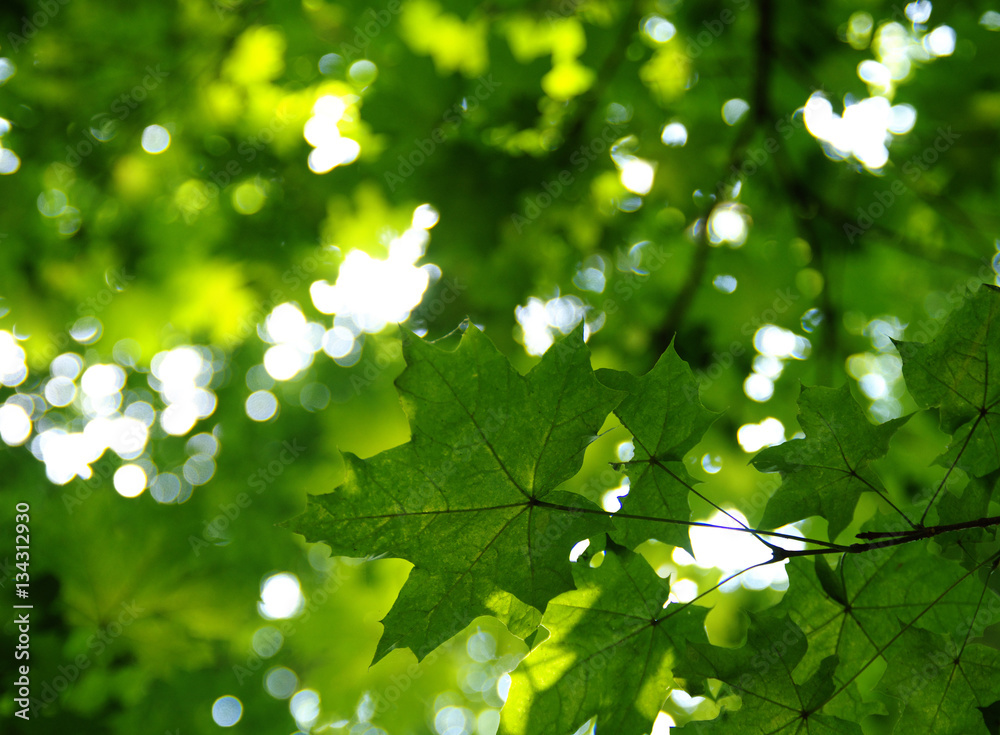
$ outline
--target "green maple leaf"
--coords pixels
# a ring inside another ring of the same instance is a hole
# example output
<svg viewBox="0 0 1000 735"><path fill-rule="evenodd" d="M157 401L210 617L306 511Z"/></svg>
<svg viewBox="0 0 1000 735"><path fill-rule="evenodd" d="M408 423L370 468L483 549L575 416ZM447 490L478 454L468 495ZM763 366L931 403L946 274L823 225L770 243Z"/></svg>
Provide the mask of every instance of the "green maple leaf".
<svg viewBox="0 0 1000 735"><path fill-rule="evenodd" d="M621 395L596 381L580 329L552 348L526 377L518 374L482 332L470 325L456 350L448 351L408 334L403 343L407 367L395 382L412 429L412 441L365 460L346 453L347 480L330 494L310 497L306 512L290 525L309 540L327 542L335 555L362 557L379 554L408 560L415 565L388 617L373 661L398 646L409 647L420 659L480 615L494 615L522 637L533 631L548 600L573 587L568 554L575 543L609 528L605 513L581 496L554 489L580 469L584 451Z"/></svg>
<svg viewBox="0 0 1000 735"><path fill-rule="evenodd" d="M971 519L989 516L989 501L993 493L994 488L1000 478L1000 472L995 472L982 477L972 477L962 491L961 497L952 495L952 501L939 503L936 507L939 524L952 524L965 522Z"/></svg>
<svg viewBox="0 0 1000 735"><path fill-rule="evenodd" d="M669 581L658 577L643 557L620 547L608 550L599 569L578 562L573 568L577 589L551 600L541 623L549 632L549 636L533 650L513 674L511 688L502 715L500 732L506 735L568 735L596 715L598 733L648 733L673 682L671 671L687 641L704 641L703 614L688 605L663 606L669 594Z"/></svg>
<svg viewBox="0 0 1000 735"><path fill-rule="evenodd" d="M993 619L990 610L1000 609L1000 598L986 588L971 570L963 569L958 563L932 552L929 542L917 542L842 557L834 570L823 560L793 559L788 565L789 589L776 610L789 616L804 632L809 645L796 674L808 677L833 655L841 662L829 676L838 688L826 710L847 719L857 720L875 710L871 704L863 702L855 683L859 675L880 657L892 654L899 641L900 622L906 626L917 624L933 632L942 634L981 629ZM973 567L984 567L983 561Z"/></svg>
<svg viewBox="0 0 1000 735"><path fill-rule="evenodd" d="M921 732L931 735L990 735L981 710L1000 700L1000 661L995 648L970 642L967 637L956 638L911 626L903 631L899 640L886 656L887 668L877 688L900 704L901 712L896 728L899 733Z"/></svg>
<svg viewBox="0 0 1000 735"><path fill-rule="evenodd" d="M684 467L683 458L700 440L719 415L706 409L700 402L698 384L688 364L679 357L671 343L652 369L640 378L628 373L605 369L597 371L598 379L606 385L628 393L615 410L615 414L633 437L634 457L625 467L630 483L629 493L622 501L622 513L660 519L688 520L690 516L689 493L697 482ZM615 537L624 545L633 547L650 538L691 550L688 528L683 525L630 518L617 521Z"/></svg>
<svg viewBox="0 0 1000 735"><path fill-rule="evenodd" d="M830 538L834 537L850 523L858 500L863 492L873 491L885 497L883 485L869 464L887 453L890 438L909 417L897 418L879 425L871 424L845 384L840 390L823 387L802 388L799 400L799 423L806 436L764 449L752 460L752 464L761 472L780 472L783 482L767 505L762 523L766 527L777 527L811 516L824 516L828 520Z"/></svg>
<svg viewBox="0 0 1000 735"><path fill-rule="evenodd" d="M950 315L940 334L930 343L896 342L902 361L902 371L908 389L919 405L940 407L940 427L953 436L949 449L938 460L944 466L957 466L974 476L981 476L1000 468L1000 381L996 378L1000 370L1000 288L985 284L973 294L967 294L962 305Z"/></svg>
<svg viewBox="0 0 1000 735"><path fill-rule="evenodd" d="M792 673L807 651L806 633L785 615L771 612L751 617L751 626L746 645L735 650L695 643L688 647L687 664L683 669L723 681L732 693L740 696L742 703L738 710L723 710L719 717L709 722L695 722L684 728L680 732L723 733L734 735L790 735L804 733L815 735L862 735L859 724L825 712L824 707L835 690L832 674L837 666L837 656L825 657L808 678L796 678Z"/></svg>

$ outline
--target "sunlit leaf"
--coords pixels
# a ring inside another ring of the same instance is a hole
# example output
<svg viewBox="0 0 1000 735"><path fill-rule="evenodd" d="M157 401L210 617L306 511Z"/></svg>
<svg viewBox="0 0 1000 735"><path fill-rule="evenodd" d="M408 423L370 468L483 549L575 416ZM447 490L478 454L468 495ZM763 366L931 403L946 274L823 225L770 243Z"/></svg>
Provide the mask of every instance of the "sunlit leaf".
<svg viewBox="0 0 1000 735"><path fill-rule="evenodd" d="M595 715L600 732L641 732L649 730L673 681L671 671L684 652L685 644L704 639L702 616L696 608L680 605L664 606L669 592L669 581L658 577L642 557L623 549L607 552L599 569L580 564L573 566L577 589L551 600L542 621L550 636L533 649L514 676L501 723L501 733L524 735L574 731Z"/></svg>

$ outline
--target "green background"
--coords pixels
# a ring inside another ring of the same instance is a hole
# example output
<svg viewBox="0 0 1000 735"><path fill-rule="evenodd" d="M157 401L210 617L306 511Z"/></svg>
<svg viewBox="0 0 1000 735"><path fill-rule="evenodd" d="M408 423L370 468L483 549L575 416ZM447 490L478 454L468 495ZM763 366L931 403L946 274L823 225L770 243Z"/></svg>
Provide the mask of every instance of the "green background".
<svg viewBox="0 0 1000 735"><path fill-rule="evenodd" d="M334 326L309 295L314 281L334 283L350 251L382 260L424 203L440 214L417 265L432 264L430 284L403 324L434 339L450 334L468 317L524 372L533 365L515 309L539 298L564 330L585 313L594 366L643 373L672 340L701 380L704 405L725 413L687 458L689 472L711 483L712 495L757 522L776 480L753 469L736 432L774 417L794 436L800 385L849 386L878 423L913 410L889 337L925 341L966 283L996 282L1000 24L982 3L938 7L920 24L890 3L688 2L438 2L419 0L368 4L185 0L150 4L53 0L6 4L0 14L0 131L0 168L17 168L0 179L0 326L23 351L28 377L0 390L0 399L31 408L32 436L1 452L4 605L14 597L14 505L31 504L32 697L49 698L25 732L214 733L213 702L236 696L244 709L234 732L296 732L288 700L267 693L265 675L284 666L321 701L314 727L340 722L349 733L493 733L505 678L527 649L491 619L480 619L417 668L409 651L396 651L369 669L385 616L409 570L406 562L340 560L274 524L302 512L307 492L328 492L342 480L341 450L366 457L406 441L410 434L392 382L403 368L397 327L359 335L355 352L338 362L319 350L293 379L273 381L263 373L262 320L288 302L325 330ZM42 430L80 433L93 418L81 395L61 408L43 400L53 358L71 351L87 366L117 363L125 376L121 401L167 407L149 376L156 354L198 344L215 408L179 437L154 424L140 459L180 478L198 433L218 440L211 480L180 483L182 503L121 497L111 479L123 460L110 448L89 465L93 476L54 483L30 448ZM827 96L835 113L875 95L916 110L913 128L892 137L885 166L823 144L806 128L802 108L814 93ZM898 432L895 455L877 468L893 498L910 501L943 475L926 464L947 444L931 417L921 415ZM361 146L357 159L321 174L310 171L304 127L324 96L348 100L338 131ZM734 645L745 637L743 610L762 610L779 594L741 589L709 598L712 641ZM628 435L610 421L570 488L598 500L622 481L605 470ZM279 572L296 575L305 607L288 620L264 620L257 609L264 580ZM707 588L722 572L679 563L665 544L642 548L650 562ZM798 336L793 352L761 359L758 329L771 323ZM272 390L280 410L264 423L248 419L244 401L263 387ZM862 81L858 65L871 60L898 71L903 54L910 69L882 87ZM770 400L752 400L743 389L746 377L780 370ZM723 211L743 222L745 242L711 242ZM155 124L170 132L170 146L156 155L143 148L143 132ZM955 30L954 49L938 59L928 38L942 24ZM0 716L15 729L12 675L3 676ZM635 164L656 174L648 193L621 173ZM663 127L679 121L687 131L684 146L663 143ZM875 510L864 498L849 532ZM735 98L749 107L737 120L725 104ZM100 336L72 339L97 323ZM5 612L5 642L16 633Z"/></svg>

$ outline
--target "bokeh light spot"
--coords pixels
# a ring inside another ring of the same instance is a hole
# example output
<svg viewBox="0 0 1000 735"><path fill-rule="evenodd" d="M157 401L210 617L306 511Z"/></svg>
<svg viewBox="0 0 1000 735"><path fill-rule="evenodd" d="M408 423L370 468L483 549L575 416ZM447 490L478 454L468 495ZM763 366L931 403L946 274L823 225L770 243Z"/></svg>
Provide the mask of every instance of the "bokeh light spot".
<svg viewBox="0 0 1000 735"><path fill-rule="evenodd" d="M247 414L252 420L261 422L269 420L276 414L278 407L277 399L271 391L261 390L253 393L248 397L245 403L245 409Z"/></svg>
<svg viewBox="0 0 1000 735"><path fill-rule="evenodd" d="M720 274L715 277L713 281L713 286L722 293L729 294L734 292L737 286L737 279L731 275Z"/></svg>
<svg viewBox="0 0 1000 735"><path fill-rule="evenodd" d="M265 625L258 629L254 634L252 640L252 647L255 653L263 658L270 658L276 655L280 650L284 644L284 637L280 631L275 627L270 625Z"/></svg>
<svg viewBox="0 0 1000 735"><path fill-rule="evenodd" d="M747 113L750 109L750 106L744 99L734 98L725 102L722 108L722 117L726 124L731 126L737 124Z"/></svg>
<svg viewBox="0 0 1000 735"><path fill-rule="evenodd" d="M415 264L423 255L428 238L427 230L411 227L388 244L388 257L384 260L376 259L361 250L350 250L341 265L336 283L332 285L323 279L313 282L309 290L313 303L320 312L347 318L363 332L376 333L384 329L387 324L405 321L420 302L429 283L429 272Z"/></svg>
<svg viewBox="0 0 1000 735"><path fill-rule="evenodd" d="M0 57L0 85L5 84L16 72L16 65L10 58L4 57Z"/></svg>
<svg viewBox="0 0 1000 735"><path fill-rule="evenodd" d="M267 619L284 619L293 617L301 610L304 604L304 600L298 578L294 575L289 573L279 573L266 578L261 586L261 600L258 604L258 610L261 616Z"/></svg>
<svg viewBox="0 0 1000 735"><path fill-rule="evenodd" d="M171 141L171 137L169 132L165 127L158 125L152 125L144 128L141 138L141 143L142 147L147 153L154 154L160 154L167 150Z"/></svg>
<svg viewBox="0 0 1000 735"><path fill-rule="evenodd" d="M713 210L708 222L709 234L709 239L712 244L720 244L725 243L734 248L742 246L746 240L748 233L748 223L744 212L744 208L737 204L730 203L717 205Z"/></svg>
<svg viewBox="0 0 1000 735"><path fill-rule="evenodd" d="M740 427L737 433L737 439L745 453L754 453L767 446L772 446L783 443L785 441L783 424L776 418L770 417L757 424L746 424Z"/></svg>
<svg viewBox="0 0 1000 735"><path fill-rule="evenodd" d="M661 134L661 142L667 146L676 147L681 147L685 145L688 139L688 133L686 128L681 122L671 122L665 126Z"/></svg>
<svg viewBox="0 0 1000 735"><path fill-rule="evenodd" d="M90 316L85 316L76 321L69 331L70 335L76 342L86 345L92 344L101 338L103 331L103 326L98 318Z"/></svg>
<svg viewBox="0 0 1000 735"><path fill-rule="evenodd" d="M744 384L744 393L753 400L759 402L766 402L773 396L774 388L774 384L772 380L766 376L754 372L745 379Z"/></svg>
<svg viewBox="0 0 1000 735"><path fill-rule="evenodd" d="M22 406L10 402L0 407L0 438L9 446L17 446L24 443L31 434L32 426L31 418Z"/></svg>
<svg viewBox="0 0 1000 735"><path fill-rule="evenodd" d="M121 496L128 498L133 498L139 496L146 489L147 479L146 474L143 468L134 464L129 464L121 466L117 469L114 475L113 482L115 489Z"/></svg>
<svg viewBox="0 0 1000 735"><path fill-rule="evenodd" d="M749 533L728 531L704 526L693 526L689 531L696 564L702 568L719 568L725 576L740 572L755 564L767 561L772 558L772 551ZM750 589L763 589L770 586L781 589L787 587L787 574L784 569L787 560L777 564L767 565L748 571L720 587L724 591L729 591L741 585ZM707 521L713 525L734 528L748 525L746 517L736 510L730 510L728 515L717 510ZM803 549L805 543L777 538L771 541L788 550ZM778 530L782 533L800 536L798 529L793 526L787 526Z"/></svg>
<svg viewBox="0 0 1000 735"><path fill-rule="evenodd" d="M180 480L175 474L169 473L157 474L150 486L150 494L156 501L162 504L167 504L176 502L180 496L181 490L181 485Z"/></svg>
<svg viewBox="0 0 1000 735"><path fill-rule="evenodd" d="M367 86L374 82L378 75L378 68L373 62L363 59L354 63L349 67L348 76L356 83L363 86Z"/></svg>
<svg viewBox="0 0 1000 735"><path fill-rule="evenodd" d="M954 51L956 43L956 32L949 26L943 25L937 27L923 39L923 45L927 52L933 56L938 57L950 56Z"/></svg>
<svg viewBox="0 0 1000 735"><path fill-rule="evenodd" d="M318 693L311 689L305 689L296 693L291 699L289 706L290 711L292 715L299 727L306 730L310 729L313 723L318 719L320 710L320 698Z"/></svg>
<svg viewBox="0 0 1000 735"><path fill-rule="evenodd" d="M0 385L11 387L17 386L24 381L28 374L25 350L17 343L17 339L10 331L0 330Z"/></svg>
<svg viewBox="0 0 1000 735"><path fill-rule="evenodd" d="M272 696L278 699L287 699L294 693L298 684L298 677L293 671L285 667L276 667L267 672L264 679L264 685L267 692Z"/></svg>
<svg viewBox="0 0 1000 735"><path fill-rule="evenodd" d="M243 711L242 703L236 697L230 696L223 696L216 700L212 707L212 717L216 724L222 727L231 727L235 725L240 721Z"/></svg>

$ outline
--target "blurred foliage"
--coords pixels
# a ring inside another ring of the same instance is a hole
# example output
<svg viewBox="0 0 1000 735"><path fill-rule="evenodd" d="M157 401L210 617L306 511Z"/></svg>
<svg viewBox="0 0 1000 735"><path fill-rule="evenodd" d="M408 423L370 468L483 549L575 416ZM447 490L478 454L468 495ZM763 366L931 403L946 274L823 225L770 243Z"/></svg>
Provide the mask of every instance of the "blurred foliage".
<svg viewBox="0 0 1000 735"><path fill-rule="evenodd" d="M672 340L701 381L703 402L724 413L685 462L693 477L714 476L726 502L756 524L777 481L747 465L748 449L795 435L798 385L850 386L878 423L914 410L891 339L928 341L967 283L994 282L997 233L1000 19L989 6L834 2L808 6L761 0L614 3L601 0L484 3L387 0L376 4L195 0L141 6L91 0L10 1L0 12L0 338L4 490L0 522L13 529L16 502L31 504L32 696L47 700L25 732L218 733L211 709L220 696L238 697L244 710L234 731L290 732L341 722L350 733L493 732L507 677L527 647L490 618L480 619L418 667L409 651L395 650L369 669L385 616L409 572L403 561L346 561L274 525L344 479L343 450L365 457L407 441L409 432L392 383L403 367L396 321L436 340L470 319L524 372L548 340L586 320L594 366L645 373ZM922 413L897 431L893 458L872 463L894 501L911 501L942 480L946 469L927 465L947 444L935 421ZM744 613L772 606L781 594L765 584L706 597L710 639L736 645L746 636ZM628 434L610 423L566 488L599 502L620 488L621 475L607 469ZM97 417L150 418L140 447L94 448L92 437L42 446L41 437L107 433ZM299 580L303 609L288 619L264 620L258 610L263 582L283 572ZM723 577L652 540L640 549L656 569L706 589ZM151 486L134 499L115 492L114 475L122 464L142 466ZM298 705L265 690L266 675L277 667L294 671ZM118 365L92 374L94 393L68 385L66 352L80 355L79 368ZM171 368L193 370L179 395L156 374L169 352ZM3 677L0 716L15 729L12 676ZM877 509L869 493L844 534L854 534ZM13 588L13 547L0 549L5 594ZM692 497L692 512L707 519L713 509ZM819 537L825 522L811 519L802 532ZM280 324L299 342L280 342Z"/></svg>

